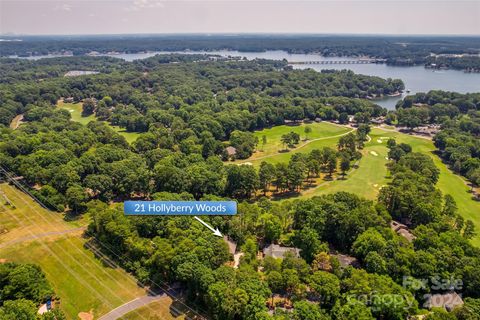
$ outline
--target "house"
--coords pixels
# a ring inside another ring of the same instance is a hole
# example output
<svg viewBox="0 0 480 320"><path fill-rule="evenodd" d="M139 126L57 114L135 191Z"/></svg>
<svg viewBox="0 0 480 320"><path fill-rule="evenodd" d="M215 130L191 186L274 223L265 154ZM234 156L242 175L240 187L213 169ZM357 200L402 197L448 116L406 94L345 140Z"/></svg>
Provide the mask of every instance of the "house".
<svg viewBox="0 0 480 320"><path fill-rule="evenodd" d="M358 267L359 267L359 263L357 259L354 257L342 254L331 254L331 256L336 258L339 262L341 268L343 269L349 266Z"/></svg>
<svg viewBox="0 0 480 320"><path fill-rule="evenodd" d="M278 245L274 244L270 244L270 245L264 248L263 251L263 255L264 257L269 256L275 258L281 258L283 259L288 252L291 252L295 257L299 257L300 255L300 249L292 247L285 247Z"/></svg>
<svg viewBox="0 0 480 320"><path fill-rule="evenodd" d="M443 308L448 311L452 311L455 307L463 305L464 303L460 295L455 292L448 292L450 293L438 294L434 294L429 296L426 301L425 306L430 309L433 308Z"/></svg>
<svg viewBox="0 0 480 320"><path fill-rule="evenodd" d="M227 146L229 147L225 147L227 148L225 149L229 158L234 158L237 152L236 148L232 146Z"/></svg>
<svg viewBox="0 0 480 320"><path fill-rule="evenodd" d="M396 221L391 221L390 225L391 229L399 235L403 237L409 241L410 242L412 242L416 237L412 234L407 226Z"/></svg>

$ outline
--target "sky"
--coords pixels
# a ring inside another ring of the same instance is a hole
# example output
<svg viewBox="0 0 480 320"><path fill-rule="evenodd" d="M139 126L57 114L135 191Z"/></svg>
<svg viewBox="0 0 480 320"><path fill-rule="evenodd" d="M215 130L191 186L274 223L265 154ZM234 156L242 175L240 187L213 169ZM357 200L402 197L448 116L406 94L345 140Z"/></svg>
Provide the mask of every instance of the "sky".
<svg viewBox="0 0 480 320"><path fill-rule="evenodd" d="M453 34L480 35L480 0L461 1L433 0L380 0L374 1L352 0L316 0L304 1L270 0L264 1L242 0L193 1L171 0L78 0L74 1L62 0L0 0L0 34L28 34L33 35L48 34L53 35L90 34L187 33L295 33L334 34Z"/></svg>

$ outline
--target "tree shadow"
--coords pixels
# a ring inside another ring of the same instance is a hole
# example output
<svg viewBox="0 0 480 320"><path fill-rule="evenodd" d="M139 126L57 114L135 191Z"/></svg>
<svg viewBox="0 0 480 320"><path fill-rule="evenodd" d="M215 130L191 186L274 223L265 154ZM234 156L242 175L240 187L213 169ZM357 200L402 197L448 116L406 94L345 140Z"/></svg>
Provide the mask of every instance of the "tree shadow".
<svg viewBox="0 0 480 320"><path fill-rule="evenodd" d="M75 213L70 210L70 211L65 212L63 219L65 221L69 222L78 221L82 216L82 214Z"/></svg>

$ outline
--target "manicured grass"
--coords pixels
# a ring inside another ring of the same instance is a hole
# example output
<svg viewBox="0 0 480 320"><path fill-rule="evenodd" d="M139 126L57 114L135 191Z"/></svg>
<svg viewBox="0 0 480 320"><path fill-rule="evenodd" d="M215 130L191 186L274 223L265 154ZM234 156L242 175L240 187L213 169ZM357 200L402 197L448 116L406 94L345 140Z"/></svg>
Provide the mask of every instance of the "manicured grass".
<svg viewBox="0 0 480 320"><path fill-rule="evenodd" d="M92 312L97 317L135 298L144 294L144 290L135 285L135 280L119 268L115 269L102 265L101 261L95 258L93 252L84 248L85 241L79 237L66 237L45 242L45 246L37 241L0 250L0 256L8 261L13 261L23 263L34 263L40 266L53 286L56 293L61 299L60 308L67 314L70 319L77 319L79 312ZM53 251L56 256L51 253Z"/></svg>
<svg viewBox="0 0 480 320"><path fill-rule="evenodd" d="M108 125L112 128L112 129L121 135L125 137L126 141L131 144L132 143L138 138L141 134L137 132L128 132L124 129L117 126Z"/></svg>
<svg viewBox="0 0 480 320"><path fill-rule="evenodd" d="M172 298L166 297L160 300L153 302L146 306L139 308L133 312L128 313L119 319L126 320L162 320L185 319L184 315L177 316L172 315L171 309L176 310L181 309L181 306L176 306L174 302L172 307Z"/></svg>
<svg viewBox="0 0 480 320"><path fill-rule="evenodd" d="M92 251L84 247L86 242L79 232L64 234L53 235L36 239L31 238L32 234L42 234L49 232L67 230L86 224L84 220L72 222L64 221L61 214L51 212L42 208L29 197L11 186L4 184L0 184L1 189L15 207L9 205L5 206L4 197L0 195L0 225L6 227L8 232L0 236L0 245L5 244L0 250L0 259L17 262L38 264L46 274L60 300L60 308L65 312L69 319L77 319L79 312L93 312L95 318L135 298L145 294L145 290L138 287L135 279L120 268L111 267L105 262L95 257ZM20 242L9 244L10 240L19 240ZM18 217L18 222L12 216Z"/></svg>
<svg viewBox="0 0 480 320"><path fill-rule="evenodd" d="M57 104L59 108L65 109L70 112L73 121L78 122L84 125L88 124L91 121L95 121L95 117L93 114L86 117L82 116L82 103L64 103L64 102L60 100Z"/></svg>
<svg viewBox="0 0 480 320"><path fill-rule="evenodd" d="M88 124L91 121L97 121L93 114L86 117L82 116L82 103L64 103L61 99L57 104L59 108L67 109L71 114L72 118L72 121L78 122L84 125ZM108 124L112 129L126 138L127 142L131 143L135 141L141 133L133 132L128 132L124 129L117 126L113 126Z"/></svg>
<svg viewBox="0 0 480 320"><path fill-rule="evenodd" d="M271 163L283 162L287 162L292 155L298 152L307 153L314 149L321 148L327 146L335 146L340 136L345 134L353 129L326 122L292 125L283 125L261 130L254 133L259 139L258 151L253 154L249 159L236 161L233 163L243 163L248 162L257 167L263 160ZM300 143L290 150L285 150L281 142L281 136L292 131L298 133L301 138ZM304 140L305 136L304 130L306 126L310 126L312 131L308 136L308 140ZM267 143L263 146L262 139L263 135L267 137Z"/></svg>
<svg viewBox="0 0 480 320"><path fill-rule="evenodd" d="M333 193L340 191L352 192L368 199L376 199L380 188L388 183L388 173L386 167L387 160L385 158L388 152L386 145L386 139L380 139L383 138L394 137L398 143L404 142L410 144L415 152L420 152L425 153L432 157L433 161L440 171L440 175L437 187L445 194L449 194L453 196L457 203L459 212L464 218L472 220L476 226L477 236L472 240L472 244L480 247L480 202L473 200L465 181L462 177L453 173L441 160L438 156L432 152L436 149L430 140L396 132L382 130L378 128L374 128L370 134L371 141L366 144L363 152L363 156L359 163L359 168L351 171L347 176L347 180L337 180L326 183L319 184L318 188L310 189L302 193L301 197L311 197L317 195ZM376 152L377 156L372 155L371 151Z"/></svg>
<svg viewBox="0 0 480 320"><path fill-rule="evenodd" d="M63 214L47 210L41 207L29 197L12 186L5 183L0 183L0 212L3 212L0 216L0 225L9 232L0 235L0 246L24 238L29 237L33 234L43 234L72 229L87 225L89 223L84 215L79 219L67 223L63 218ZM14 205L12 206L4 206L7 199ZM29 206L34 207L37 212L33 213ZM41 217L37 216L41 213Z"/></svg>

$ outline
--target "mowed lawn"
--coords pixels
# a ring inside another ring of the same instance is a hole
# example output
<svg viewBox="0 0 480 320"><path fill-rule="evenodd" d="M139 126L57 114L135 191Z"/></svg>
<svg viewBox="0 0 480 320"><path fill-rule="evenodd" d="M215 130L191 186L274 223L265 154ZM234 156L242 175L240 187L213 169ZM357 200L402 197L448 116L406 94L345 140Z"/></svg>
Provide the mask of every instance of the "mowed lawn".
<svg viewBox="0 0 480 320"><path fill-rule="evenodd" d="M145 290L137 286L135 279L120 268L111 267L103 261L95 257L92 251L84 247L86 240L81 236L82 231L67 233L62 232L87 224L85 220L70 222L64 220L62 214L51 212L41 207L28 196L17 189L4 183L0 185L0 190L4 193L0 194L0 224L6 233L0 234L0 259L23 263L32 263L37 264L42 268L60 300L60 308L65 312L69 319L77 319L80 312L91 312L96 318L129 301L145 294ZM5 195L13 205L6 205ZM41 236L34 240L32 235Z"/></svg>
<svg viewBox="0 0 480 320"><path fill-rule="evenodd" d="M425 139L405 134L374 128L370 134L371 141L367 143L363 151L363 156L359 163L359 168L351 170L345 180L337 180L319 184L317 188L310 189L302 193L301 197L311 197L317 195L333 193L340 191L352 192L368 199L375 199L377 196L381 187L388 184L389 180L388 172L386 166L388 160L386 158L388 151L386 144L387 139L391 137L395 138L398 143L404 142L410 144L413 148L413 152L420 152L428 154L433 160L435 164L440 170L440 175L437 186L443 193L452 195L456 201L458 206L459 212L465 219L469 219L473 221L476 227L477 235L472 241L473 245L480 246L480 202L473 199L465 180L460 176L453 173L441 160L438 156L433 153L435 148L431 140Z"/></svg>
<svg viewBox="0 0 480 320"><path fill-rule="evenodd" d="M339 138L352 130L351 128L340 126L326 122L291 125L283 125L261 130L254 133L259 139L258 149L250 158L243 160L239 160L232 162L237 164L246 163L250 163L258 167L263 160L270 163L287 162L292 154L300 152L307 153L314 149L322 148L326 146L335 147ZM285 151L281 141L281 136L290 132L295 132L299 134L301 138L300 143L293 148ZM313 130L308 135L308 140L305 140L305 135L304 130L307 125ZM262 141L262 136L266 136L267 142L263 145Z"/></svg>
<svg viewBox="0 0 480 320"><path fill-rule="evenodd" d="M70 112L72 121L78 122L84 125L88 124L90 121L94 121L96 120L94 115L85 116L87 117L82 116L82 103L65 103L61 100L59 100L57 104L58 108L64 109Z"/></svg>
<svg viewBox="0 0 480 320"><path fill-rule="evenodd" d="M127 314L120 318L122 320L164 320L177 319L175 320L185 319L185 315L180 315L176 316L172 315L172 311L176 314L175 310L180 311L184 309L181 305L177 305L170 297L165 297L161 299L153 302L147 305Z"/></svg>
<svg viewBox="0 0 480 320"><path fill-rule="evenodd" d="M84 125L88 124L91 121L97 121L93 114L86 117L82 116L82 103L65 103L60 99L57 104L59 108L65 109L70 112L72 117L72 121L78 122ZM125 137L126 141L130 143L134 142L138 137L141 133L133 132L128 132L124 129L117 126L113 126L108 124L113 130Z"/></svg>

